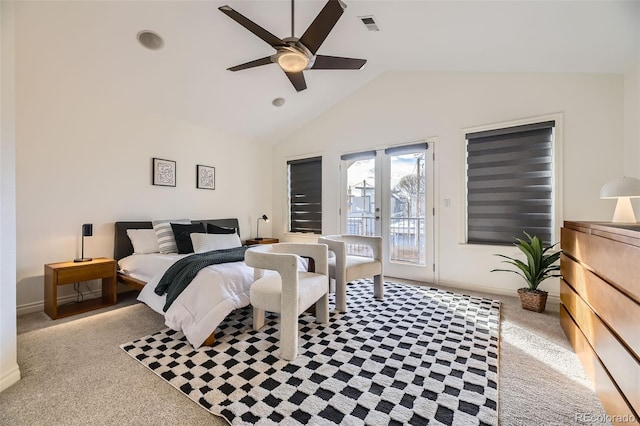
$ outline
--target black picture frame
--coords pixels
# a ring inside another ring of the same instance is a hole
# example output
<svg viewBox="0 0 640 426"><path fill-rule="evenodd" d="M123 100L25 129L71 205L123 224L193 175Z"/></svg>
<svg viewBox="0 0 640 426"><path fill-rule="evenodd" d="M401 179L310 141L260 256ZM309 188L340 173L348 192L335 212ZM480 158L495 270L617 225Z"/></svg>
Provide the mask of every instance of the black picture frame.
<svg viewBox="0 0 640 426"><path fill-rule="evenodd" d="M215 190L215 167L203 165L196 165L196 188L201 189Z"/></svg>
<svg viewBox="0 0 640 426"><path fill-rule="evenodd" d="M152 184L158 186L163 186L176 187L176 162L172 160L168 160L159 158L152 158Z"/></svg>

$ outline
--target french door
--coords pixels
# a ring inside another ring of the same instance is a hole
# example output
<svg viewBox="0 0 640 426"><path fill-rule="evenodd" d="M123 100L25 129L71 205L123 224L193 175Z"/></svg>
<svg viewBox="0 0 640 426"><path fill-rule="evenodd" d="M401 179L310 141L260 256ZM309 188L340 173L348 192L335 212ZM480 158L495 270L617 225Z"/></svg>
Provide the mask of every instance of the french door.
<svg viewBox="0 0 640 426"><path fill-rule="evenodd" d="M433 148L431 143L424 143L389 148L384 150L370 151L343 155L341 165L342 198L341 215L341 232L346 234L367 235L381 235L383 239L384 271L387 276L431 282L434 280L435 261L434 219ZM349 247L352 254L363 254L364 247Z"/></svg>

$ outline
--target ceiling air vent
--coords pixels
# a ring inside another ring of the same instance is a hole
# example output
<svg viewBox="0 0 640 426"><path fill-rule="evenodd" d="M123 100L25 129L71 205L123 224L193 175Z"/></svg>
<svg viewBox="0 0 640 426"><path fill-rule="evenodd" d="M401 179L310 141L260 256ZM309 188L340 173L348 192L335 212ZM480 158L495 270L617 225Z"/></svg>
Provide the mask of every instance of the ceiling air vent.
<svg viewBox="0 0 640 426"><path fill-rule="evenodd" d="M358 17L363 23L367 28L370 31L380 31L380 29L378 25L375 21L373 15L369 15L367 16L360 16Z"/></svg>

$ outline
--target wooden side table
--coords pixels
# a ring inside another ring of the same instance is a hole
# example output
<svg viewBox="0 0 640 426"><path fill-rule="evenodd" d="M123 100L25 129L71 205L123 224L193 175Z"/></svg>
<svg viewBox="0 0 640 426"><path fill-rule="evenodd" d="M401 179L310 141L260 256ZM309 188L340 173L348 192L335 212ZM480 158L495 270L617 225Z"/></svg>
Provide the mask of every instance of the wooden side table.
<svg viewBox="0 0 640 426"><path fill-rule="evenodd" d="M254 239L252 239L246 240L245 245L270 244L279 243L279 239L275 238L262 238L258 240Z"/></svg>
<svg viewBox="0 0 640 426"><path fill-rule="evenodd" d="M44 291L44 310L52 319L56 319L108 306L114 305L117 301L116 260L107 258L96 258L86 262L63 262L44 265L45 286ZM58 286L88 281L102 278L102 297L69 304L58 307L57 302L57 290Z"/></svg>

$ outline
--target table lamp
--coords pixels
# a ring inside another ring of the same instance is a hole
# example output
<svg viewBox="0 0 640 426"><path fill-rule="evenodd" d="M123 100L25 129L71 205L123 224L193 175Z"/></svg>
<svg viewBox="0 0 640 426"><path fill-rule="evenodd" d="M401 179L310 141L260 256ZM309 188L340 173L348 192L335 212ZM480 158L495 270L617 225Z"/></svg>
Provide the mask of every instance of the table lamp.
<svg viewBox="0 0 640 426"><path fill-rule="evenodd" d="M261 240L264 238L259 237L259 224L260 220L263 220L268 223L269 219L266 215L263 215L257 219L257 224L256 235L255 240Z"/></svg>
<svg viewBox="0 0 640 426"><path fill-rule="evenodd" d="M634 213L630 198L640 198L640 180L635 178L622 176L622 177L606 182L601 189L600 194L600 199L617 199L617 202L612 221L614 223L636 223L636 219Z"/></svg>
<svg viewBox="0 0 640 426"><path fill-rule="evenodd" d="M85 258L84 255L84 237L91 236L92 236L92 224L83 224L82 227L82 245L81 258L78 258L74 259L74 262L85 262L90 261L93 259L91 258Z"/></svg>

